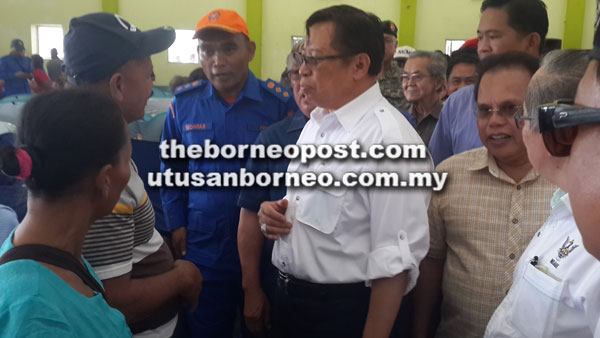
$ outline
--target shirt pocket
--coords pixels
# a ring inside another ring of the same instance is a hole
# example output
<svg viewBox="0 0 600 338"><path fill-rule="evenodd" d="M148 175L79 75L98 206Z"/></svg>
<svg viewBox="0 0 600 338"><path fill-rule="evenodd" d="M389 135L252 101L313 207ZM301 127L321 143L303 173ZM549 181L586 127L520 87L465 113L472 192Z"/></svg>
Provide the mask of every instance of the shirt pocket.
<svg viewBox="0 0 600 338"><path fill-rule="evenodd" d="M332 188L316 187L308 193L300 196L303 200L298 206L296 213L296 219L300 222L309 226L325 234L330 234L335 230L336 226L339 221L342 210L346 188Z"/></svg>
<svg viewBox="0 0 600 338"><path fill-rule="evenodd" d="M515 305L512 313L511 320L516 329L529 338L538 338L545 337L549 334L548 329L552 327L555 321L557 312L564 287L564 283L557 280L536 268L533 264L527 263L515 300Z"/></svg>

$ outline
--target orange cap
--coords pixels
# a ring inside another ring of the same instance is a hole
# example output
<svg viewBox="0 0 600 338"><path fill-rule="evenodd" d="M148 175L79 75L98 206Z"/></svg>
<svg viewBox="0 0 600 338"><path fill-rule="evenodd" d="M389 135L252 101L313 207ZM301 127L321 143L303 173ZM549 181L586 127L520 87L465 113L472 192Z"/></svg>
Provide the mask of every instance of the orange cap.
<svg viewBox="0 0 600 338"><path fill-rule="evenodd" d="M210 12L198 21L195 32L194 39L198 38L199 32L206 28L214 28L223 30L232 33L241 33L249 38L248 28L243 18L236 12L232 10L217 9Z"/></svg>

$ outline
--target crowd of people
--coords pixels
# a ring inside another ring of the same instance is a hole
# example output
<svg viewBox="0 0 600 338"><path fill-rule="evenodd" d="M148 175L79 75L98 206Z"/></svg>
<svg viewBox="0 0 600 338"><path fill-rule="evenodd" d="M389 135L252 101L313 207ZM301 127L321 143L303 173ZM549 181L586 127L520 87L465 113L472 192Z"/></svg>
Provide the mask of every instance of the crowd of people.
<svg viewBox="0 0 600 338"><path fill-rule="evenodd" d="M41 56L25 57L23 41L14 39L10 54L0 60L5 95L37 92L23 108L18 128L0 124L0 183L8 195L22 198L21 183L27 187L27 206L0 205L0 337L416 337L600 337L600 210L597 206L600 184L595 178L600 162L600 28L596 27L593 50L544 50L549 24L546 6L541 0L483 0L476 38L448 56L436 51L414 50L398 59L398 26L347 4L315 10L306 20L306 38L290 50L283 75L289 85L258 79L248 67L256 48L243 18L233 10L216 9L201 17L195 30L201 67L187 77L174 77L171 82L173 97L165 118L161 142L193 148L209 142L218 146L321 146L358 144L362 147L403 145L422 146L429 150L424 158L398 159L301 158L205 157L161 157L161 173L228 173L330 175L338 180L348 173L448 173L445 189L328 185L302 186L279 184L246 187L166 186L160 189L162 208L154 208L133 160L127 124L141 120L155 80L151 56L167 49L175 41L175 31L167 26L143 32L118 15L96 12L71 19L64 41L64 63L54 49L45 74ZM154 226L159 213L166 220L164 230Z"/></svg>

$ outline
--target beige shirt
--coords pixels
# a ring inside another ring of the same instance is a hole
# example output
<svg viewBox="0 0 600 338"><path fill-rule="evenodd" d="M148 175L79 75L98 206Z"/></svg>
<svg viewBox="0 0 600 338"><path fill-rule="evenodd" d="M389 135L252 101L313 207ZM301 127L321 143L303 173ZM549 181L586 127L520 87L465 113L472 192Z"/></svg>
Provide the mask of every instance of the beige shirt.
<svg viewBox="0 0 600 338"><path fill-rule="evenodd" d="M505 174L488 153L486 148L482 147L453 156L440 164L436 171L448 172L448 181L443 191L433 194L428 214L431 232L429 258L445 259L442 287L443 296L441 321L436 337L482 337L489 319L510 288L515 266L533 236L549 215L552 194L556 187L532 170L520 182L516 182Z"/></svg>

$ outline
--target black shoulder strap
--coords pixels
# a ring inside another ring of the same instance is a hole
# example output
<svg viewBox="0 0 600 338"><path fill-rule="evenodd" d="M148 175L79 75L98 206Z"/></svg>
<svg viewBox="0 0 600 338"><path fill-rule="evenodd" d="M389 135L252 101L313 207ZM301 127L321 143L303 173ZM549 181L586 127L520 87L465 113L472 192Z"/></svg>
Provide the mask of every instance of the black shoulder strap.
<svg viewBox="0 0 600 338"><path fill-rule="evenodd" d="M22 245L14 247L3 254L0 258L0 265L17 260L28 259L53 265L65 269L69 270L76 274L84 283L94 291L101 293L104 298L104 291L95 278L93 278L88 269L69 253L58 249L43 245L29 244L31 245Z"/></svg>

